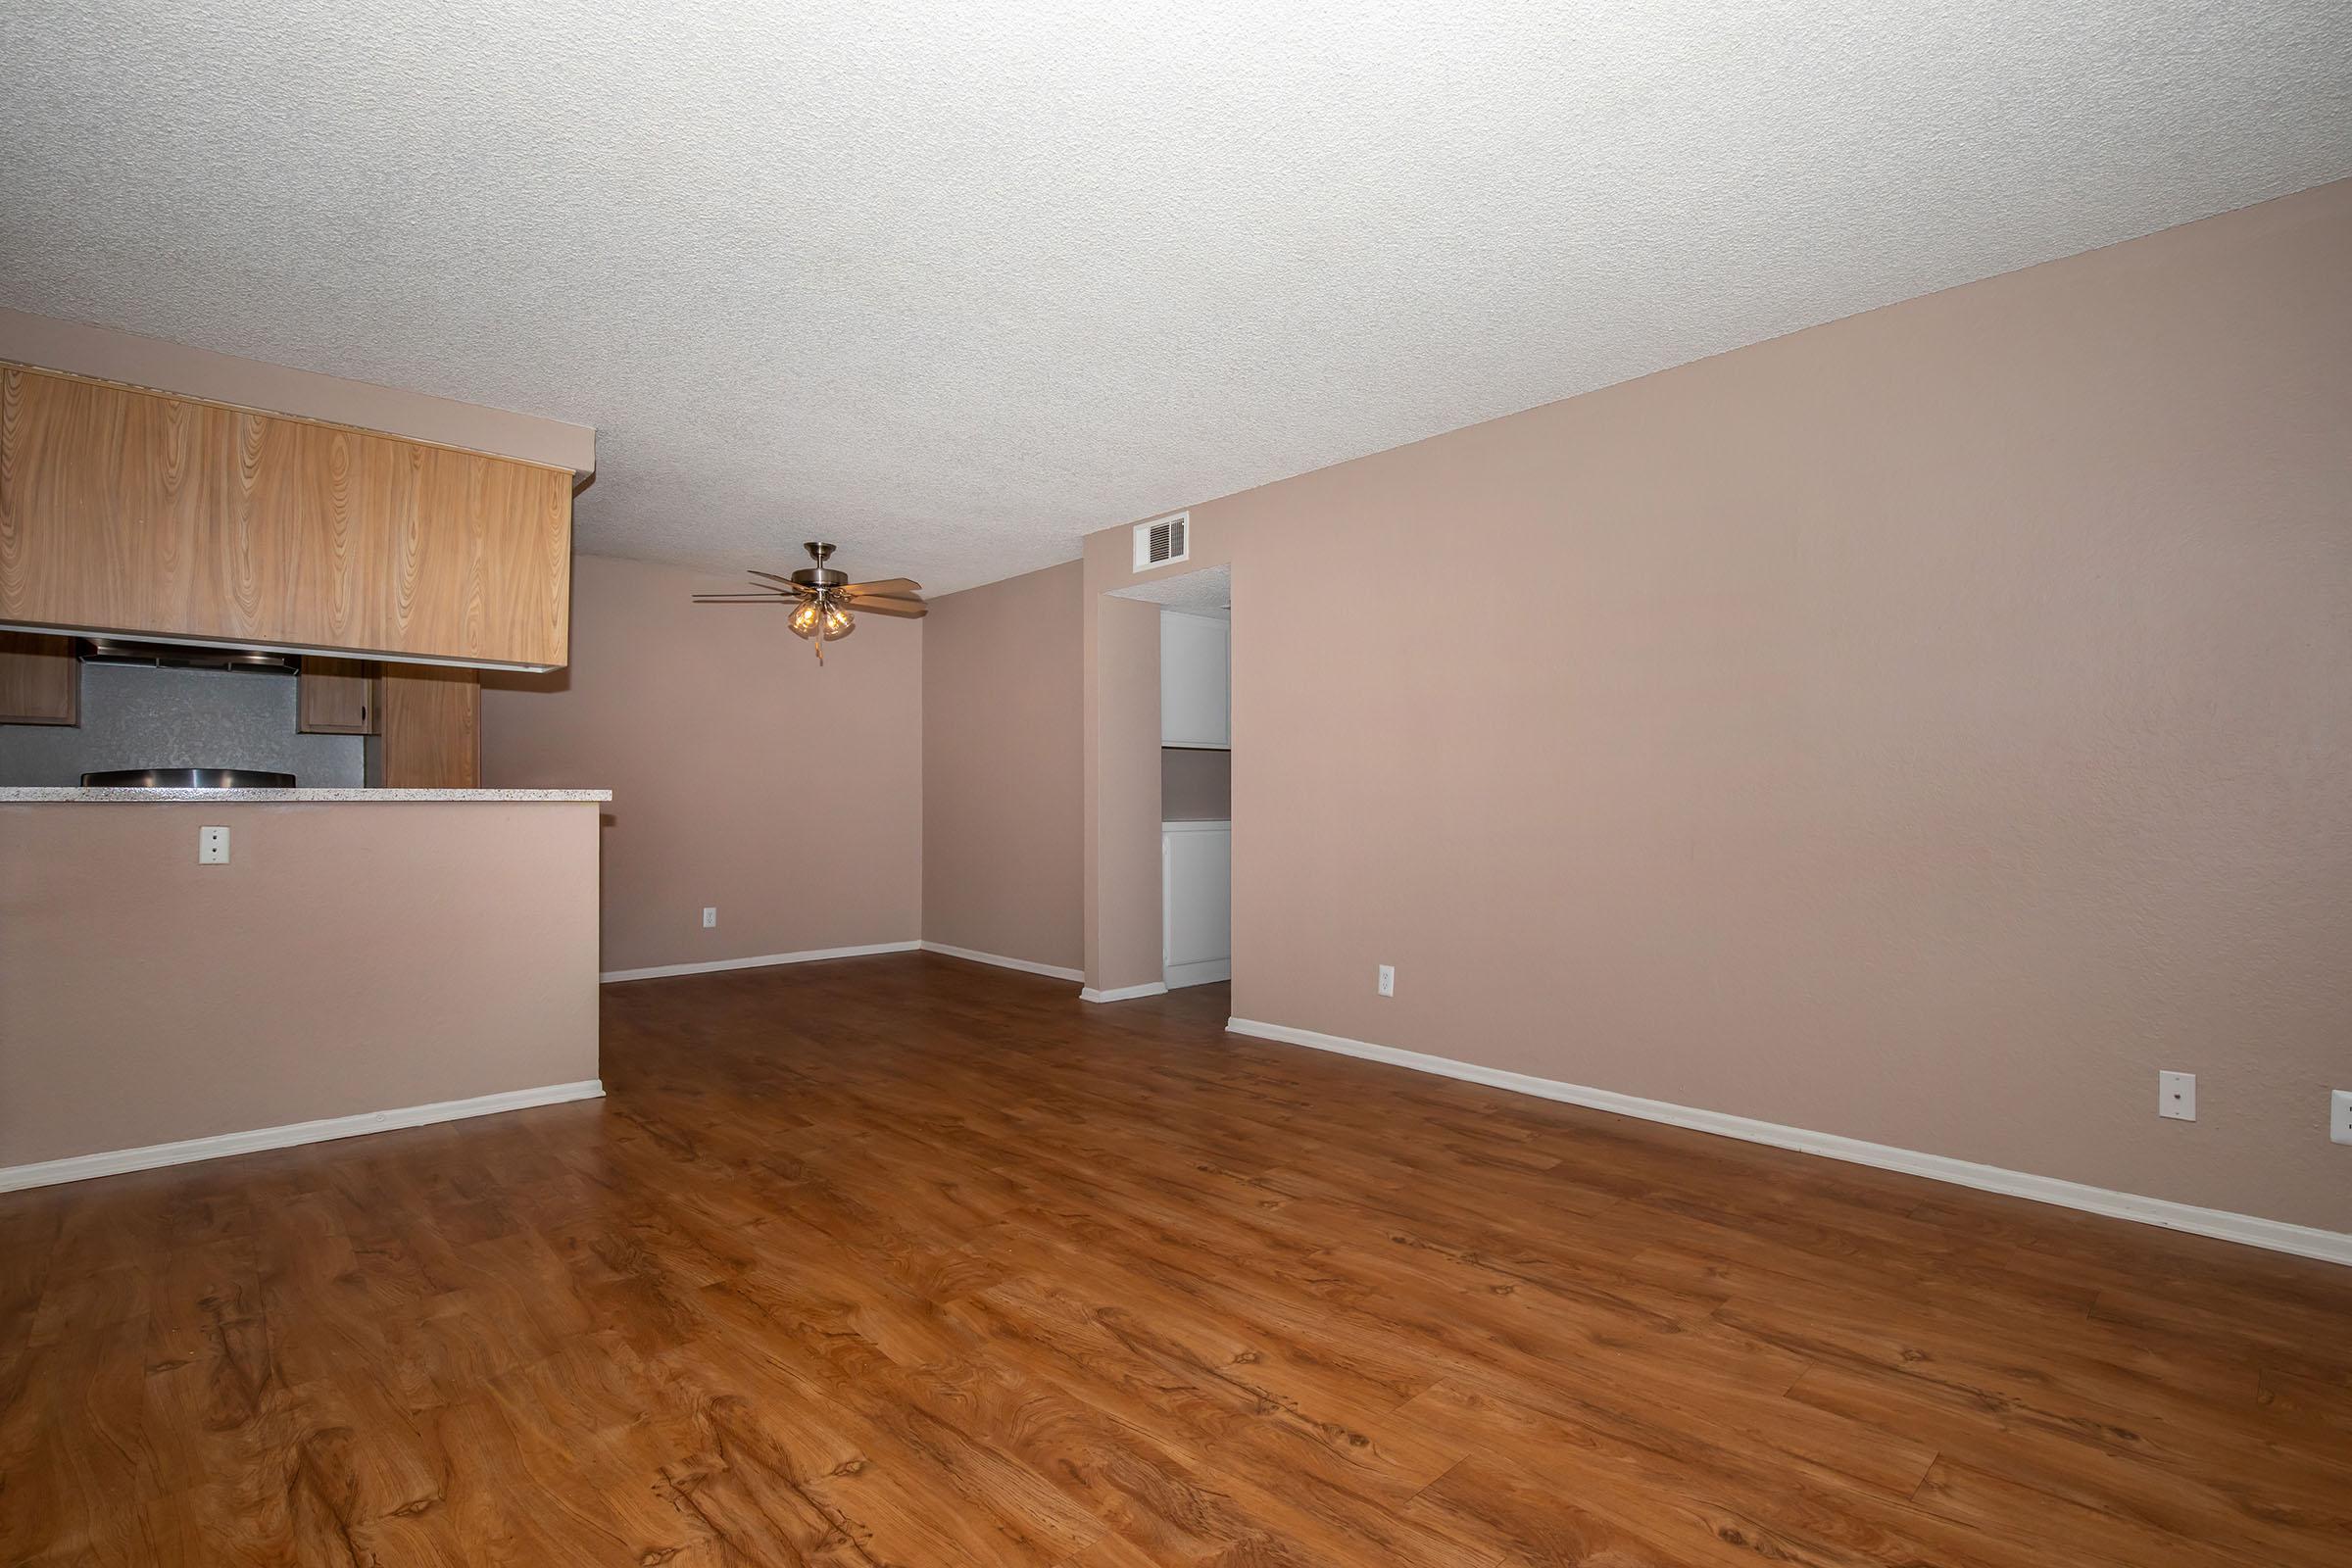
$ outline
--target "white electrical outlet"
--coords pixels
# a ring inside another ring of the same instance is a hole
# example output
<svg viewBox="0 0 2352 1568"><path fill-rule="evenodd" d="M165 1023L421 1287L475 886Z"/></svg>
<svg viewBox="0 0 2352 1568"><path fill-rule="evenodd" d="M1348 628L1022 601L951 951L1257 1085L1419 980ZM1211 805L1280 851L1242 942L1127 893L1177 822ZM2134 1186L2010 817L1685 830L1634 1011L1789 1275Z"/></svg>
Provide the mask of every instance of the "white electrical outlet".
<svg viewBox="0 0 2352 1568"><path fill-rule="evenodd" d="M2191 1121L2196 1120L2196 1081L2193 1073L2163 1071L2160 1075L2159 1112L2162 1117Z"/></svg>
<svg viewBox="0 0 2352 1568"><path fill-rule="evenodd" d="M717 910L715 906L706 906L702 912L702 926L707 929L715 927L717 919Z"/></svg>
<svg viewBox="0 0 2352 1568"><path fill-rule="evenodd" d="M206 864L226 863L230 861L230 829L225 826L204 826L200 828L198 862Z"/></svg>
<svg viewBox="0 0 2352 1568"><path fill-rule="evenodd" d="M2352 1090L2337 1090L2330 1093L2330 1138L2333 1143L2352 1145Z"/></svg>
<svg viewBox="0 0 2352 1568"><path fill-rule="evenodd" d="M1377 967L1377 993L1383 997L1394 997L1395 993L1396 972L1395 966L1384 964Z"/></svg>

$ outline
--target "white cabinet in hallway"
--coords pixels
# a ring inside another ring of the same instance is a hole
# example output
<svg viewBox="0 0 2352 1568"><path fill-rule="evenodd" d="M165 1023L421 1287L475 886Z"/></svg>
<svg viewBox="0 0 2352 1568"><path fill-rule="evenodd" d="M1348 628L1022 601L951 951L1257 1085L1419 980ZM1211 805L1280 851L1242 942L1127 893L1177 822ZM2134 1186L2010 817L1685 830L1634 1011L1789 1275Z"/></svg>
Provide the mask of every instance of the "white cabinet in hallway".
<svg viewBox="0 0 2352 1568"><path fill-rule="evenodd" d="M1230 749L1230 621L1172 611L1163 611L1160 617L1162 745L1166 747Z"/></svg>
<svg viewBox="0 0 2352 1568"><path fill-rule="evenodd" d="M1183 821L1163 823L1163 965L1165 984L1171 989L1228 979L1231 973L1231 825L1229 821Z"/></svg>

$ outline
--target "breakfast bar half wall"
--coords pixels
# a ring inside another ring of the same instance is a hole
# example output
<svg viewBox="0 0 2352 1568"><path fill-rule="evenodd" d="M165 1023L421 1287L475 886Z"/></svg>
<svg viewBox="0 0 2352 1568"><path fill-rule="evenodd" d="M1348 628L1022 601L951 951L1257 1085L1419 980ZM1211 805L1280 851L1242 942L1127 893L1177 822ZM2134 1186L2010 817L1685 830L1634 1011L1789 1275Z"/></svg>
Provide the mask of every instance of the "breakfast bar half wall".
<svg viewBox="0 0 2352 1568"><path fill-rule="evenodd" d="M0 1191L598 1096L598 825L606 790L275 790L193 792L54 788L0 790Z"/></svg>

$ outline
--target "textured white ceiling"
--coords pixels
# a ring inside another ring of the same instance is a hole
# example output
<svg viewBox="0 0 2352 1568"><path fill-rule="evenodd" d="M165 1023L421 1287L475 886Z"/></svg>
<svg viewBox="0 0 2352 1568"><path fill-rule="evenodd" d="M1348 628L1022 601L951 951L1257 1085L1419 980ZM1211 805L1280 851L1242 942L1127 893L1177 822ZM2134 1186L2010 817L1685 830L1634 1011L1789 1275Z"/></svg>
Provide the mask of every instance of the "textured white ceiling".
<svg viewBox="0 0 2352 1568"><path fill-rule="evenodd" d="M595 424L602 471L578 512L584 549L723 566L793 566L800 538L831 536L858 574L907 572L942 592L1070 559L1082 534L1869 308L2352 174L2352 7L2341 0L2033 0L1320 3L999 0L999 4L330 0L15 0L0 26L0 303L306 368Z"/></svg>
<svg viewBox="0 0 2352 1568"><path fill-rule="evenodd" d="M1231 566L1222 564L1174 575L1157 576L1124 589L1110 590L1113 596L1155 603L1169 609L1216 619L1231 619Z"/></svg>

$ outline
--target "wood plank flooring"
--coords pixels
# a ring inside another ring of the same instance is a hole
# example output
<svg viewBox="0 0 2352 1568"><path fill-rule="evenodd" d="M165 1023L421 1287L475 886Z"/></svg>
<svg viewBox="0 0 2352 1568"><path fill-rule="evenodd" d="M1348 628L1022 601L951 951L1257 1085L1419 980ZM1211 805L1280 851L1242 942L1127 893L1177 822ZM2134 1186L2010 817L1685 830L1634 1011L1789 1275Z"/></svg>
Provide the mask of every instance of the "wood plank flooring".
<svg viewBox="0 0 2352 1568"><path fill-rule="evenodd" d="M2352 1560L2352 1272L1223 1035L1224 987L1093 1008L1060 983L915 954L607 988L605 1100L0 1198L0 1562L15 1564L804 1564L1080 1568L1412 1565L2055 1564L2339 1568Z"/></svg>

